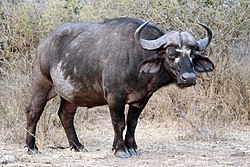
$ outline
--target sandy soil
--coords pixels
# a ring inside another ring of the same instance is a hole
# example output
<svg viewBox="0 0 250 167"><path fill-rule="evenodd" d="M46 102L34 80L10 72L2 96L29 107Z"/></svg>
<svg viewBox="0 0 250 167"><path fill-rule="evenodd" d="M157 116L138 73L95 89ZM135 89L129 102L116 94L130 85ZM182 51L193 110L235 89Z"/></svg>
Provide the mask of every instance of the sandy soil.
<svg viewBox="0 0 250 167"><path fill-rule="evenodd" d="M186 131L183 131L175 127L167 126L163 123L159 124L140 120L136 133L137 141L141 154L141 156L124 159L116 158L111 151L111 146L113 138L113 132L109 117L107 115L103 118L88 124L87 126L77 125L77 131L79 135L79 139L84 143L88 152L75 152L70 150L69 148L63 149L58 148L57 146L67 147L67 142L63 130L59 130L55 133L52 129L47 135L50 136L44 141L47 143L38 142L39 147L43 154L35 156L36 155L27 155L27 148L24 148L24 144L7 144L7 141L0 143L0 166L85 166L95 166L99 167L108 166L144 166L148 167L173 166L235 166L250 166L250 129L238 130L232 130L225 132L223 138L206 141L196 140L186 137ZM55 140L59 140L57 144L55 144ZM49 141L54 140L54 143Z"/></svg>

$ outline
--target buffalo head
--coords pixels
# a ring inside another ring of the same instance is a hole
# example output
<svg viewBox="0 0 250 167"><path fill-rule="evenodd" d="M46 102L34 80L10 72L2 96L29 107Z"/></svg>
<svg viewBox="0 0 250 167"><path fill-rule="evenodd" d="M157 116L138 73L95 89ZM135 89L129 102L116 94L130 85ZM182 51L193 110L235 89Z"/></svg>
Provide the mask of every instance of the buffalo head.
<svg viewBox="0 0 250 167"><path fill-rule="evenodd" d="M183 32L173 31L169 32L155 40L146 40L141 37L141 32L148 23L148 21L138 27L134 34L135 42L140 45L143 49L148 50L154 50L158 52L154 57L150 57L149 59L145 60L140 64L139 69L141 73L154 73L159 71L162 65L168 73L177 81L177 85L184 87L190 86L196 84L196 72L206 72L214 70L214 65L212 61L208 57L197 54L196 52L205 50L209 44L212 38L212 32L210 28L203 24L199 22L198 24L205 28L207 32L207 36L205 38L198 40L189 32Z"/></svg>

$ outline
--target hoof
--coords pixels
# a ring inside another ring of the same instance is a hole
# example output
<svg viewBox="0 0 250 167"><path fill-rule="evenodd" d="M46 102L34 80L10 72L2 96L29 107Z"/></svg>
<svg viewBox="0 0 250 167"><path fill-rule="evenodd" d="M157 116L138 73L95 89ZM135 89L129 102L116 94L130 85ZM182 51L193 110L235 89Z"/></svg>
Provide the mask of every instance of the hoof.
<svg viewBox="0 0 250 167"><path fill-rule="evenodd" d="M77 152L87 152L89 151L85 149L83 145L82 145L78 147L76 146L70 146L70 150L73 150Z"/></svg>
<svg viewBox="0 0 250 167"><path fill-rule="evenodd" d="M82 152L88 152L88 150L84 148L81 148L77 151Z"/></svg>
<svg viewBox="0 0 250 167"><path fill-rule="evenodd" d="M128 150L132 157L133 156L139 156L140 154L139 150L136 148L129 148Z"/></svg>
<svg viewBox="0 0 250 167"><path fill-rule="evenodd" d="M28 149L28 152L26 152L30 155L36 155L43 154L37 149Z"/></svg>
<svg viewBox="0 0 250 167"><path fill-rule="evenodd" d="M130 152L123 150L118 150L115 152L115 156L119 158L127 158L131 157L131 156Z"/></svg>

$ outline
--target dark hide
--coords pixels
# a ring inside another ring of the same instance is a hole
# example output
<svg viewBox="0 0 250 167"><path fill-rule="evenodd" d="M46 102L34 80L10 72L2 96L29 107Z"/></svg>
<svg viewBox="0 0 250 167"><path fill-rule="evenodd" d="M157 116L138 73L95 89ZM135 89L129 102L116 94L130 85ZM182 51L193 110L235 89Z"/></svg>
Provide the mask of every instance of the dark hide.
<svg viewBox="0 0 250 167"><path fill-rule="evenodd" d="M71 148L77 150L83 150L84 146L78 140L73 123L75 113L78 106L85 107L93 107L107 104L109 107L115 135L113 145L115 151L115 155L119 157L129 157L134 155L138 155L138 151L134 136L138 118L143 109L154 92L161 87L170 83L176 83L179 76L179 71L185 73L185 66L189 65L192 73L193 71L191 62L181 62L182 66L180 70L171 58L172 54L168 55L168 47L162 47L156 50L145 50L135 41L134 34L136 30L144 21L139 19L127 18L119 18L105 21L101 23L66 23L61 25L53 32L39 45L34 63L33 75L32 94L30 105L27 109L27 129L26 142L29 149L29 153L40 153L35 143L36 127L40 117L48 100L59 94L61 101L60 107L58 114L66 133ZM165 34L164 32L153 25L149 24L142 30L141 37L149 40L158 38ZM213 69L213 66L208 58L202 58L194 57L195 69L199 71L209 71ZM124 108L127 103L129 105L129 109L126 124L125 122ZM127 124L127 132L123 140L123 130ZM175 44L175 48L180 44ZM189 75L186 74L181 77Z"/></svg>

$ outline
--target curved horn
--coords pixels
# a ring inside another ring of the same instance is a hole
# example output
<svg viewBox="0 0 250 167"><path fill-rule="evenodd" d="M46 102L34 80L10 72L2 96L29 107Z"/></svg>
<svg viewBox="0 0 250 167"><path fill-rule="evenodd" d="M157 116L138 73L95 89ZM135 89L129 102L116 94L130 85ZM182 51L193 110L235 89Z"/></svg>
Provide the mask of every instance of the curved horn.
<svg viewBox="0 0 250 167"><path fill-rule="evenodd" d="M202 23L198 21L198 24L202 26L202 27L206 29L207 33L207 36L205 38L201 39L198 41L197 42L199 46L200 47L196 50L201 51L205 50L210 43L212 38L212 31L209 27L204 24L202 24Z"/></svg>
<svg viewBox="0 0 250 167"><path fill-rule="evenodd" d="M150 50L155 50L159 48L166 43L166 38L164 34L162 37L161 37L157 39L153 40L146 40L140 37L140 36L142 29L149 23L148 21L144 23L138 27L134 34L134 36L136 43L142 47L143 49Z"/></svg>

